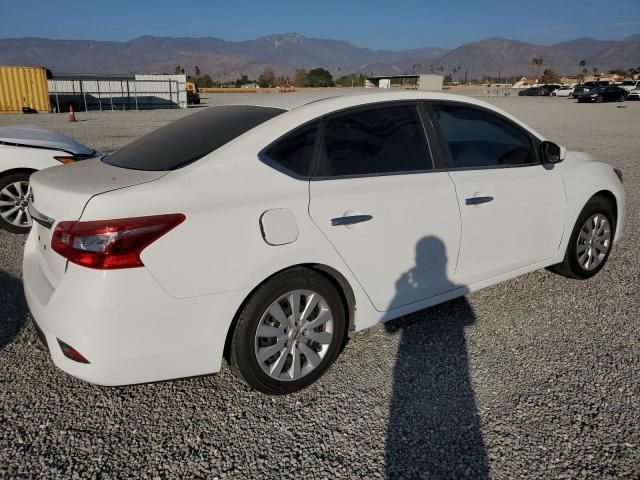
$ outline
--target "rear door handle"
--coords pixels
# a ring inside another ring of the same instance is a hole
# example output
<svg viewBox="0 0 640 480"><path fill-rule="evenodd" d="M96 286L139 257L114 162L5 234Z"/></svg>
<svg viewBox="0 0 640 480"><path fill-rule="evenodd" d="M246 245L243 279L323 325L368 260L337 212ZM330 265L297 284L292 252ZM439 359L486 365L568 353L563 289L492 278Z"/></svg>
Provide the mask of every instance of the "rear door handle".
<svg viewBox="0 0 640 480"><path fill-rule="evenodd" d="M475 197L471 197L466 199L465 201L466 205L478 205L490 202L494 200L494 197L490 196L479 196Z"/></svg>
<svg viewBox="0 0 640 480"><path fill-rule="evenodd" d="M346 216L338 217L331 219L331 226L351 225L360 223L372 220L373 217L370 215L352 215L350 216Z"/></svg>

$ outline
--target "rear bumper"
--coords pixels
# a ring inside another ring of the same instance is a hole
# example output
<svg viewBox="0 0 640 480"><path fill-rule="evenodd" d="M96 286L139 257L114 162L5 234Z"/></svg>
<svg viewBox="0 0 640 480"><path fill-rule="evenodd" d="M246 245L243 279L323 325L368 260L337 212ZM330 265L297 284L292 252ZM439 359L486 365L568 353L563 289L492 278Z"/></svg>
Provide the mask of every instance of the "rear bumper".
<svg viewBox="0 0 640 480"><path fill-rule="evenodd" d="M140 268L107 272L88 269L70 264L64 277L55 288L49 283L40 266L34 238L31 234L25 246L23 265L23 276L25 296L35 322L41 331L54 363L65 372L91 383L113 386L157 381L213 373L220 369L227 331L237 309L248 292L238 291L185 299L176 299L168 295L145 268ZM58 339L73 347L89 360L89 364L78 363L64 356L58 344Z"/></svg>

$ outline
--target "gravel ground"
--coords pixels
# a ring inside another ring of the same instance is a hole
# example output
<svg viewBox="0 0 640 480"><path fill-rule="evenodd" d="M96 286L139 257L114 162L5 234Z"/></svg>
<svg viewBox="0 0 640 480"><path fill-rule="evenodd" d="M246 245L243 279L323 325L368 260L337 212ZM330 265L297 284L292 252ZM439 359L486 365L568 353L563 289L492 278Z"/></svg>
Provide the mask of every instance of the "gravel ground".
<svg viewBox="0 0 640 480"><path fill-rule="evenodd" d="M571 281L541 270L358 334L320 382L302 392L284 398L263 396L246 388L225 367L219 375L157 384L108 389L83 383L54 368L30 324L20 285L20 266L24 237L0 233L0 478L498 478L595 478L640 478L640 309L639 286L640 184L640 103L581 105L562 98L515 98L490 100L567 147L587 151L623 167L628 198L627 236L615 249L605 270L587 282ZM70 125L62 115L0 116L0 125L31 121L71 135L102 150L115 149L141 134L192 111L79 114L80 122Z"/></svg>

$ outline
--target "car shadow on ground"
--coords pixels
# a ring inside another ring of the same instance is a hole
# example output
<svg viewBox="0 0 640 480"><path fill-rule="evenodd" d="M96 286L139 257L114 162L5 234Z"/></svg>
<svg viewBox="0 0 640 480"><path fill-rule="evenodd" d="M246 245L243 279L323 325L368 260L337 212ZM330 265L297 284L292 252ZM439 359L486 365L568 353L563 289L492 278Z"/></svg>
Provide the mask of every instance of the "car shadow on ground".
<svg viewBox="0 0 640 480"><path fill-rule="evenodd" d="M28 313L21 280L8 273L0 271L0 351L8 345L15 339L27 322Z"/></svg>
<svg viewBox="0 0 640 480"><path fill-rule="evenodd" d="M470 375L465 336L465 328L476 322L473 310L466 298L462 297L385 324L387 331L393 333L400 331L401 336L396 359L386 447L386 470L389 478L467 478L482 479L488 477L488 461ZM436 271L442 274L441 278L430 276L430 281L438 281L447 288L459 288L446 278L446 252L442 241L434 237L425 237L416 246L416 267L427 261L432 273L435 259ZM396 292L406 291L406 288L418 288L419 269L415 267L400 278L396 284Z"/></svg>

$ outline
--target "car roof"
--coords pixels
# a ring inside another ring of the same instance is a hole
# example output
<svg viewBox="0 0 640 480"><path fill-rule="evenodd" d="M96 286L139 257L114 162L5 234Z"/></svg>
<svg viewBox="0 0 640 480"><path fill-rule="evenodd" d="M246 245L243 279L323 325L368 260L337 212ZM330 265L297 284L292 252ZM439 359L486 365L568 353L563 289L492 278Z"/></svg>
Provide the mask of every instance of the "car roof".
<svg viewBox="0 0 640 480"><path fill-rule="evenodd" d="M257 97L253 94L245 94L243 99L239 99L234 103L227 101L226 105L248 105L278 108L288 111L270 120L267 124L256 127L258 131L280 122L300 125L312 119L344 109L382 102L432 100L457 102L480 107L490 110L510 119L525 128L539 138L545 140L542 135L510 114L491 104L470 96L431 91L427 91L384 89L345 89L342 93L339 88L320 92L307 92L295 93L267 94Z"/></svg>
<svg viewBox="0 0 640 480"><path fill-rule="evenodd" d="M389 101L433 100L454 101L476 104L495 109L492 105L469 96L433 91L369 89L361 88L359 89L330 89L307 92L256 94L228 94L217 96L213 99L209 99L209 105L215 106L230 105L238 105L277 108L290 111L313 104L328 105L334 105L339 108L340 103L349 106Z"/></svg>

